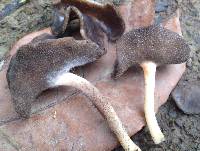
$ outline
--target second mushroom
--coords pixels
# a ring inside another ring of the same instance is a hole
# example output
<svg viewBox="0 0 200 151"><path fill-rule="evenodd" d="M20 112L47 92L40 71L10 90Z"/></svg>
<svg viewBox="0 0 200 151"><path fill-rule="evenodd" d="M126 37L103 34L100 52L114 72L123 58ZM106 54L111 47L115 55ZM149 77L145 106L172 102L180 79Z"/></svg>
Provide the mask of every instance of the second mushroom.
<svg viewBox="0 0 200 151"><path fill-rule="evenodd" d="M189 57L190 49L182 37L176 33L171 31L164 28L160 25L152 25L150 26L141 28L129 31L120 38L117 43L117 59L115 63L115 67L113 75L115 79L116 78L120 77L128 68L134 65L140 65L144 71L145 87L145 95L144 109L146 121L151 135L154 142L157 144L164 141L164 136L157 122L154 110L154 99L155 79L156 67L167 64L180 64L186 62Z"/></svg>

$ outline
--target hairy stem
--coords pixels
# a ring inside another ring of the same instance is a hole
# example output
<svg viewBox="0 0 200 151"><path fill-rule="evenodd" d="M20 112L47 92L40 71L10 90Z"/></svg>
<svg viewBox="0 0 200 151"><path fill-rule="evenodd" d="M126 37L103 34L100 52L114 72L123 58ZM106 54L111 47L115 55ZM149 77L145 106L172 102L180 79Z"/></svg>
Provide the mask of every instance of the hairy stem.
<svg viewBox="0 0 200 151"><path fill-rule="evenodd" d="M113 108L109 102L108 98L104 97L95 86L93 86L90 82L83 78L71 73L66 73L57 77L55 83L56 86L71 86L80 90L84 92L85 95L91 99L91 100L107 121L109 126L113 132L114 132L118 139L121 144L126 151L141 151L139 147L135 144L133 142L128 135L119 118Z"/></svg>
<svg viewBox="0 0 200 151"><path fill-rule="evenodd" d="M154 144L158 144L163 141L164 141L164 137L163 133L162 133L157 121L156 118L154 110L154 98L155 82L156 64L152 62L146 62L141 64L142 67L144 72L145 86L145 101L144 106L145 116L147 124L148 127L153 140L156 143Z"/></svg>

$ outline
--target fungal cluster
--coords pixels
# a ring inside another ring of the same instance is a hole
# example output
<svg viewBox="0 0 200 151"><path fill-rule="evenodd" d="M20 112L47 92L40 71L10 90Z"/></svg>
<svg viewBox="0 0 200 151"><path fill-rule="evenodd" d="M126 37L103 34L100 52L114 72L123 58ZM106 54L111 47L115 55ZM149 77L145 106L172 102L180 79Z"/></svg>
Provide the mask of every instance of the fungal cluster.
<svg viewBox="0 0 200 151"><path fill-rule="evenodd" d="M145 102L144 107L145 117L152 137L155 143L159 143L164 140L164 136L161 131L157 122L154 111L154 99L155 77L156 67L165 64L178 64L188 61L190 49L181 36L158 25L153 25L132 30L124 34L125 28L125 24L121 16L115 7L110 4L103 5L98 3L84 0L62 0L60 1L54 1L54 6L53 21L51 27L52 34L44 34L37 37L27 44L19 48L16 54L12 58L7 73L7 79L14 106L16 111L21 117L26 118L30 117L32 113L32 105L36 99L43 91L60 86L70 86L80 90L91 100L108 122L108 125L115 134L123 147L127 151L140 151L140 148L132 142L122 123L110 103L109 98L105 98L94 85L85 79L71 72L72 68L94 62L104 55L107 51L104 46L105 40L116 43L116 50L117 56L112 77L116 79L124 74L128 68L136 64L141 66L144 70L145 86Z"/></svg>

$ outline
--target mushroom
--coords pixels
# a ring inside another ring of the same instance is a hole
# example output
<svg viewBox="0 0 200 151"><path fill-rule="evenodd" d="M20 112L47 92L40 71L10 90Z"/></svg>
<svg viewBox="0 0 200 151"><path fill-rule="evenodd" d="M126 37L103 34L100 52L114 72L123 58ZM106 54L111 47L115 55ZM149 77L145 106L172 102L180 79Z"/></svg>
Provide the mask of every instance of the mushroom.
<svg viewBox="0 0 200 151"><path fill-rule="evenodd" d="M160 25L150 25L150 26L137 29L128 32L123 35L117 42L117 58L115 64L113 75L114 78L120 77L129 67L139 64L142 68L144 72L145 86L145 98L144 109L146 121L150 131L153 141L157 144L164 141L164 136L160 129L155 115L154 108L154 99L155 79L156 67L161 65L170 64L180 64L187 61L189 57L190 49L186 43L183 38L176 33L164 28Z"/></svg>
<svg viewBox="0 0 200 151"><path fill-rule="evenodd" d="M7 73L7 79L12 98L16 112L22 117L27 119L30 115L32 106L37 97L43 92L52 88L63 86L71 86L80 90L92 101L97 108L102 114L108 122L111 129L116 135L121 144L125 150L135 151L140 150L132 141L125 130L121 122L113 108L109 102L108 98L103 97L99 90L88 81L81 77L70 72L70 69L90 63L96 60L106 53L106 50L101 48L96 44L90 40L76 40L72 37L68 37L56 39L54 39L55 37L51 35L46 34L32 40L32 42L19 48L15 56L12 57Z"/></svg>
<svg viewBox="0 0 200 151"><path fill-rule="evenodd" d="M62 37L67 37L72 36L77 39L89 39L98 44L99 46L104 47L104 42L105 34L103 33L101 28L97 22L91 18L83 15L80 11L80 10L75 7L71 6L70 6L66 8L66 10L63 9L59 10L54 10L53 21L52 25L51 26L51 30L53 34L54 35L59 38Z"/></svg>
<svg viewBox="0 0 200 151"><path fill-rule="evenodd" d="M114 41L118 39L124 32L125 28L125 24L121 16L114 6L111 4L103 4L105 5L95 2L94 2L87 0L75 0L77 1L71 0L62 0L58 1L54 1L54 13L53 22L51 26L52 33L57 36L60 37L72 35L74 31L70 29L80 28L80 35L86 39L89 39L93 41L101 46L103 46L104 34L105 33L110 41ZM80 24L80 26L76 25Z"/></svg>
<svg viewBox="0 0 200 151"><path fill-rule="evenodd" d="M63 72L69 72L70 69L77 66L81 66L88 63L92 62L99 58L107 52L103 49L100 49L98 45L89 40L76 40L72 37L69 37L57 39L49 39L53 36L46 34L32 40L32 42L19 48L15 56L11 60L7 73L7 77L8 83L17 113L23 117L29 117L31 112L31 105L40 93L50 88L51 88L50 84L52 80L54 81L55 77Z"/></svg>

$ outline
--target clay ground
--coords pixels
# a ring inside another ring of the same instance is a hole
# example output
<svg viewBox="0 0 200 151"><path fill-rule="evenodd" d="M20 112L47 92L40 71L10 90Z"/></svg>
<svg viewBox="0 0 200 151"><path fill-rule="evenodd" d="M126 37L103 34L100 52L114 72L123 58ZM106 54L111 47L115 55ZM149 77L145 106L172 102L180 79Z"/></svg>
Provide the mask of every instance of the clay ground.
<svg viewBox="0 0 200 151"><path fill-rule="evenodd" d="M166 137L166 141L160 145L156 145L152 142L147 127L144 128L134 136L133 135L133 140L140 146L143 151L200 151L200 115L187 115L185 114L177 108L175 103L174 103L173 99L169 98L168 102L159 109L157 116L159 123L163 130ZM13 43L24 35L33 31L41 29L45 27L49 26L51 18L51 0L34 0L23 6L19 8L6 17L0 21L0 69L4 54L9 50ZM200 13L200 0L158 0L157 3L157 9L160 13L159 14L165 17L173 13L177 6L181 9L181 25L184 38L188 41L192 50L191 54L191 58L187 64L187 70L181 80L179 84L183 83L187 84L188 81L200 80ZM11 2L11 0L0 0L0 11L6 4ZM119 151L123 149L119 148L114 151ZM115 0L115 4L119 2Z"/></svg>

